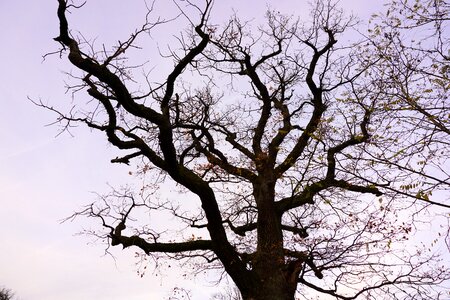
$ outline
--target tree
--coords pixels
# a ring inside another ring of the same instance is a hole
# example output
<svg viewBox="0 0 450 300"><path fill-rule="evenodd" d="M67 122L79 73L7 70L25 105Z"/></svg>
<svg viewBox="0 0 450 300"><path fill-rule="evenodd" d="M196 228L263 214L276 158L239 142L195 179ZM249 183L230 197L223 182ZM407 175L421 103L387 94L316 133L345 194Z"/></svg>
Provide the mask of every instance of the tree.
<svg viewBox="0 0 450 300"><path fill-rule="evenodd" d="M426 147L431 152L439 143L430 138L424 147L418 138L429 134L428 127L416 124L412 115L404 114L401 120L393 108L395 98L385 92L390 83L376 73L390 62L388 54L380 56L372 40L362 37L353 43L344 44L338 41L347 32L355 32L356 19L347 18L332 1L317 1L311 12L311 22L305 23L271 10L266 13L266 24L252 31L248 23L234 15L223 25L214 25L211 14L212 0L197 5L192 1L175 2L181 15L192 24L179 38L179 47L163 57L172 59L173 67L161 81L153 73L145 73L146 91L135 85L141 67L128 66L124 53L138 49L142 37L169 21L161 19L151 22L153 8L149 7L146 22L125 41L108 50L104 47L99 50L69 29L67 11L80 7L66 0L58 0L59 36L54 39L62 45L60 53L68 53L68 60L84 73L72 87L75 92L85 91L92 98L85 107L65 114L43 104L38 104L59 113L58 121L66 128L76 121L105 133L111 144L124 152L123 156L112 159L113 163L135 164L138 172L148 183L138 190L116 189L76 214L97 218L103 226L95 234L112 246L135 247L154 259L164 256L174 259L207 261L196 268L222 268L235 284L245 300L310 298L314 295L328 295L340 299L376 299L388 294L391 299L438 299L443 291L430 289L449 279L449 270L439 262L439 253L418 248L412 251L410 237L427 217L423 212L434 203L448 208L448 204L433 200L432 192L448 185L448 178L427 182L437 161L449 153L428 153L425 161L416 159ZM177 236L166 229L159 230L153 219L156 214L168 212L187 227ZM153 196L154 190L168 182L176 183L181 192L166 201ZM421 170L410 167L413 163L425 166ZM425 120L432 123L434 119L423 113ZM435 103L432 109L443 109Z"/></svg>
<svg viewBox="0 0 450 300"><path fill-rule="evenodd" d="M0 300L12 300L14 297L14 293L9 289L5 288L1 288L0 291Z"/></svg>

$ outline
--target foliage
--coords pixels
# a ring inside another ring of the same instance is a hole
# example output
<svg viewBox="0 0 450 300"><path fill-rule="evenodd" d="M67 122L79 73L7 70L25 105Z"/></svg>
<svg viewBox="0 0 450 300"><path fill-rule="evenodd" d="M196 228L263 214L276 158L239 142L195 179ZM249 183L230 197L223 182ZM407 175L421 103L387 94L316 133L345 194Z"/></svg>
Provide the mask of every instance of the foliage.
<svg viewBox="0 0 450 300"><path fill-rule="evenodd" d="M393 1L385 15L375 16L370 38L373 45L373 56L379 57L380 61L370 74L378 84L378 91L385 95L384 105L394 126L398 127L399 134L408 134L409 138L403 140L399 148L385 150L380 159L388 165L393 165L409 176L399 187L402 192L423 200L447 207L450 184L448 169L448 154L450 131L450 107L449 103L450 83L449 78L450 72L449 65L450 53L448 33L450 6L444 1L403 1ZM441 199L446 199L439 203L433 202L431 198L432 193L439 193Z"/></svg>

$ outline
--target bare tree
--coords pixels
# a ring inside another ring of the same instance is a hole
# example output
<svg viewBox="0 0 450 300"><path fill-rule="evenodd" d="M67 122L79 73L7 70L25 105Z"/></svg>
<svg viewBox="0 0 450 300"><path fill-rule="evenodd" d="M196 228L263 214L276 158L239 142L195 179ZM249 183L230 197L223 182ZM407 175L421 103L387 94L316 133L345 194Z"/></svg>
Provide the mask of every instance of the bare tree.
<svg viewBox="0 0 450 300"><path fill-rule="evenodd" d="M98 218L104 227L92 233L114 246L140 248L144 255L157 261L161 257L193 261L204 260L208 264L196 264L198 268L220 268L233 280L245 300L310 298L314 295L328 295L338 299L378 299L387 295L392 299L439 299L442 290L432 288L449 279L449 270L440 263L438 253L420 247L412 248L410 238L422 223L430 220L424 212L432 202L448 208L448 203L433 200L432 192L448 184L448 179L438 179L428 186L429 168L437 168L439 159L448 156L448 149L438 148L446 153L427 156L422 169L409 168L423 152L437 150L431 138L424 146L419 138L428 130L408 121L397 127L398 116L388 106L395 100L384 92L390 83L374 76L386 62L363 36L352 44L339 43L340 37L347 32L355 32L356 20L349 18L331 1L317 1L311 12L311 20L308 24L269 10L266 15L266 24L252 30L247 22L234 15L223 26L211 22L212 0L197 5L194 1L174 2L191 25L179 38L179 48L169 47L173 67L161 82L151 73L146 77L147 89L131 90L136 69L127 65L124 53L139 46L137 40L167 21L150 21L153 12L151 7L144 25L112 50L97 49L69 30L67 12L78 7L66 0L58 0L59 35L55 40L60 43L70 62L84 74L72 88L76 92L85 91L93 98L84 109L74 109L65 114L56 111L64 129L77 121L105 133L110 143L125 152L123 156L112 159L113 163L135 163L139 174L148 182L139 191L117 189L75 214ZM178 234L158 226L154 216L168 212L185 225ZM155 189L167 182L175 182L181 191L166 201L154 196ZM420 192L409 192L420 187Z"/></svg>
<svg viewBox="0 0 450 300"><path fill-rule="evenodd" d="M0 291L0 300L13 300L14 298L14 293L9 289L5 288L1 288Z"/></svg>

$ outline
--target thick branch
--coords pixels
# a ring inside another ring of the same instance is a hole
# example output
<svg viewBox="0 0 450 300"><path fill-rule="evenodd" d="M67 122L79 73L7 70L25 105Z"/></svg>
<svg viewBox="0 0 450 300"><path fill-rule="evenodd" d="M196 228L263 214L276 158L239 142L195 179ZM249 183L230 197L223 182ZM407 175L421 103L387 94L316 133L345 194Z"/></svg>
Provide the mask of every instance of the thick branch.
<svg viewBox="0 0 450 300"><path fill-rule="evenodd" d="M323 90L315 84L313 77L320 58L330 50L337 41L335 40L333 32L329 29L325 29L328 35L328 42L322 49L318 50L314 45L307 41L302 41L313 49L314 53L309 64L305 80L312 94L312 101L314 106L314 110L309 121L307 126L290 153L286 158L275 170L277 177L279 177L287 170L294 165L296 161L303 152L307 145L311 137L316 130L320 122L322 116L326 109L326 107L323 102Z"/></svg>
<svg viewBox="0 0 450 300"><path fill-rule="evenodd" d="M301 193L294 195L294 196L282 199L276 203L277 210L281 213L283 213L291 209L305 205L314 203L313 197L319 193L319 192L329 188L336 187L344 189L350 191L362 193L369 193L373 194L377 196L381 196L382 194L380 190L374 186L362 186L353 184L343 180L325 179L306 186Z"/></svg>
<svg viewBox="0 0 450 300"><path fill-rule="evenodd" d="M170 114L169 103L173 96L174 92L174 87L176 79L179 77L188 64L192 62L196 56L200 54L206 47L209 41L209 36L202 31L203 23L200 23L195 29L202 39L200 43L193 48L178 62L173 70L169 75L167 79L165 93L161 103L161 109L164 121L159 124L160 131L159 136L160 145L166 161L174 168L177 163L176 158L176 150L173 141L173 136L172 127L170 119Z"/></svg>
<svg viewBox="0 0 450 300"><path fill-rule="evenodd" d="M67 0L58 0L59 5L57 14L60 22L60 35L54 39L70 49L68 57L72 64L85 72L94 76L111 88L115 95L116 99L127 111L136 116L143 118L156 124L160 124L162 120L161 115L152 109L141 104L136 103L126 87L119 77L110 71L106 66L98 64L98 63L89 57L87 57L80 51L78 43L70 37L66 16L67 4Z"/></svg>
<svg viewBox="0 0 450 300"><path fill-rule="evenodd" d="M144 239L138 236L131 236L129 237L120 235L112 234L110 237L112 246L121 245L125 248L132 246L138 247L144 251L147 254L154 252L177 253L189 251L208 250L213 250L213 245L212 241L208 240L198 240L176 243L149 243Z"/></svg>

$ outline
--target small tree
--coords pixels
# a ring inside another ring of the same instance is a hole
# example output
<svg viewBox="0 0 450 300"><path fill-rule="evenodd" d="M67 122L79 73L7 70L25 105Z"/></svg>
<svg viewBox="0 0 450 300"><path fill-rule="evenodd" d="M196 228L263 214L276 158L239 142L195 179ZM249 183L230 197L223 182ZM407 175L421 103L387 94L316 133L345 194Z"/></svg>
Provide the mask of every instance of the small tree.
<svg viewBox="0 0 450 300"><path fill-rule="evenodd" d="M0 300L13 300L14 296L14 293L9 289L5 288L1 288L0 291Z"/></svg>
<svg viewBox="0 0 450 300"><path fill-rule="evenodd" d="M179 39L179 48L169 53L174 66L160 82L155 74L146 76L147 89L130 90L135 84L136 68L127 66L124 53L137 48L139 38L162 25L165 21L150 22L151 7L144 25L112 50L98 50L71 33L67 16L68 9L77 7L65 0L58 0L59 36L54 39L62 45L61 53L67 52L69 61L83 72L80 82L73 86L74 91L86 91L96 103L96 107L58 115L65 128L75 121L105 133L110 143L127 153L112 160L113 164L136 162L137 171L150 183L137 191L117 189L74 215L84 215L100 219L103 228L94 233L113 246L140 248L144 255L157 259L162 256L193 261L203 259L209 264L197 264L196 268L222 268L234 282L245 300L310 298L314 295L327 295L340 299L378 299L387 295L392 299L437 299L442 295L429 289L449 278L449 270L438 263L438 254L418 248L410 251L409 238L423 216L419 213L433 203L448 207L447 203L432 200L432 192L448 185L448 177L440 177L429 185L432 171L449 152L431 137L427 126L417 126L411 114L399 116L395 97L387 91L401 87L386 80L384 68L390 63L389 52L380 56L381 48L373 47L376 36L346 44L338 42L343 34L354 29L358 22L347 17L331 1L317 1L311 12L311 22L307 24L273 11L267 12L265 25L253 32L247 23L233 15L223 26L211 22L212 0L206 0L202 6L189 1L174 2L192 26ZM157 214L168 212L186 226L178 236L165 228L159 230L153 219ZM166 202L154 196L154 190L168 182L175 182L181 191ZM447 108L430 102L437 116ZM420 139L424 136L430 137L424 145ZM426 150L426 160L417 159ZM426 120L432 123L434 119L424 114Z"/></svg>

